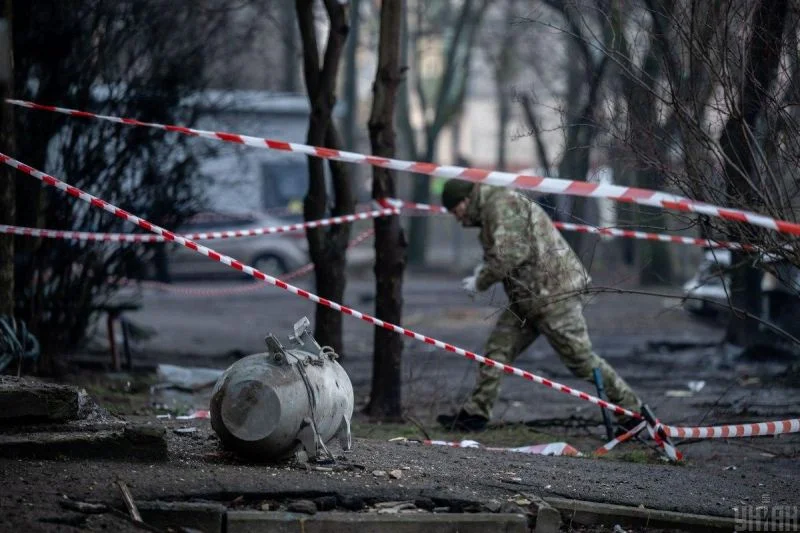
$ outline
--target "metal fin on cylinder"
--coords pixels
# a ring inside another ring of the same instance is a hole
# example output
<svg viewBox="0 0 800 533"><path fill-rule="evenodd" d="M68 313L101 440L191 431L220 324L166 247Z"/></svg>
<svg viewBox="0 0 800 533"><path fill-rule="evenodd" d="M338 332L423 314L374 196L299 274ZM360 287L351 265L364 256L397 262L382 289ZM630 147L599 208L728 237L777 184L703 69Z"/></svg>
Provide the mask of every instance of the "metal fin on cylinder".
<svg viewBox="0 0 800 533"><path fill-rule="evenodd" d="M350 451L352 448L352 440L351 431L350 420L347 416L343 417L339 427L335 435L336 438L338 438L340 445L344 451Z"/></svg>

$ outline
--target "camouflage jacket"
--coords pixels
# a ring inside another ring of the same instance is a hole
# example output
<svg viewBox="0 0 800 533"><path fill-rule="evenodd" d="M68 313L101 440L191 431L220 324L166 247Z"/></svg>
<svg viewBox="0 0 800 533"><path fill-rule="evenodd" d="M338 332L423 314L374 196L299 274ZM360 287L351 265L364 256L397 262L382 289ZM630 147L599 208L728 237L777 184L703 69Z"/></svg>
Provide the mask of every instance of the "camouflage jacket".
<svg viewBox="0 0 800 533"><path fill-rule="evenodd" d="M501 280L511 302L526 314L541 311L542 306L584 289L590 281L589 275L576 255L540 206L518 193L508 189L479 184L473 189L467 213L468 218L467 225L480 226L480 239L484 252L484 265L476 280L476 288L482 292Z"/></svg>

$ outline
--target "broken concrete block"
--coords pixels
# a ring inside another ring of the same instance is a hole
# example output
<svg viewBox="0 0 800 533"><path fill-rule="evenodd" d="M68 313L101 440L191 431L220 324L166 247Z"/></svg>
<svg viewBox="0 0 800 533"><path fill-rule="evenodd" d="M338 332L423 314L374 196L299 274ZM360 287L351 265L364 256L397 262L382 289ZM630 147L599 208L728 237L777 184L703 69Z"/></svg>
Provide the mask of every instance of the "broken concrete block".
<svg viewBox="0 0 800 533"><path fill-rule="evenodd" d="M414 533L422 533L432 531L439 533L483 533L487 531L502 531L508 533L529 533L528 523L525 516L514 514L496 514L486 513L464 514L387 514L330 512L313 515L297 514L283 512L231 511L227 513L227 533L257 533L261 532L278 533L303 531L307 533L348 533L354 531L376 531Z"/></svg>
<svg viewBox="0 0 800 533"><path fill-rule="evenodd" d="M20 458L53 459L63 457L97 459L127 459L150 460L166 459L167 455L166 431L164 427L142 426L126 426L118 429L100 429L94 430L83 428L73 431L43 432L30 432L7 434L0 434L0 457Z"/></svg>
<svg viewBox="0 0 800 533"><path fill-rule="evenodd" d="M534 533L558 533L561 528L561 516L560 512L551 506L541 498L537 496L529 496L532 500L529 508L535 518L535 528Z"/></svg>
<svg viewBox="0 0 800 533"><path fill-rule="evenodd" d="M189 502L168 502L155 501L151 502L137 502L137 506L144 522L150 526L167 531L172 530L187 530L200 531L204 533L221 533L223 529L223 522L226 511L225 506L213 503Z"/></svg>
<svg viewBox="0 0 800 533"><path fill-rule="evenodd" d="M0 424L15 424L31 422L59 422L78 419L80 415L83 394L76 388L70 386L47 383L29 379L6 376L0 376Z"/></svg>

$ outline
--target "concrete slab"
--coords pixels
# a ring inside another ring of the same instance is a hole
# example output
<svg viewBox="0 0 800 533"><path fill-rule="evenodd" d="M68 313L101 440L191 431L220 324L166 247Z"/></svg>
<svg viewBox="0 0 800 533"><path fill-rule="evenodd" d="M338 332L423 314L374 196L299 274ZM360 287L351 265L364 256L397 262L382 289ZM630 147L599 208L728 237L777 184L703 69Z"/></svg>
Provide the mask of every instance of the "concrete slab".
<svg viewBox="0 0 800 533"><path fill-rule="evenodd" d="M80 414L81 394L77 388L73 387L8 376L0 376L0 424L17 424L23 422L59 422L78 419Z"/></svg>
<svg viewBox="0 0 800 533"><path fill-rule="evenodd" d="M135 425L117 429L111 429L50 432L32 432L8 434L0 434L0 457L15 458L56 459L63 457L98 459L141 460L151 460L166 459L167 451L166 430L162 427Z"/></svg>
<svg viewBox="0 0 800 533"><path fill-rule="evenodd" d="M325 512L312 515L280 512L232 511L227 514L227 533L348 533L355 531L362 533L426 533L432 531L439 533L483 533L487 531L509 533L529 533L528 519L524 515L484 513L461 514L445 513L440 514L424 513L384 515L373 513L347 513Z"/></svg>
<svg viewBox="0 0 800 533"><path fill-rule="evenodd" d="M220 504L193 502L167 502L153 501L153 502L136 503L144 522L150 526L166 531L188 529L205 533L222 533L226 507Z"/></svg>

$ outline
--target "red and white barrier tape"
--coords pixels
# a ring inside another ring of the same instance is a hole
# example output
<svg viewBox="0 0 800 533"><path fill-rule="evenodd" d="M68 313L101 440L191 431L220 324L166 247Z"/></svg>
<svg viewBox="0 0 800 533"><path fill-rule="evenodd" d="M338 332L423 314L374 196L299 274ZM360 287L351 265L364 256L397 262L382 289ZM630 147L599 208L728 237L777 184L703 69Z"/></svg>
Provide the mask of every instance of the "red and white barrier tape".
<svg viewBox="0 0 800 533"><path fill-rule="evenodd" d="M267 286L259 283L240 286L212 289L205 289L178 287L170 284L153 281L143 281L139 283L145 287L155 288L167 292L191 296L205 297L212 296L222 296L242 294L261 290ZM282 276L282 281L287 281L301 277L313 271L314 267L313 262L302 266L297 269ZM359 245L371 237L375 232L372 228L363 232L350 241L348 245L348 249Z"/></svg>
<svg viewBox="0 0 800 533"><path fill-rule="evenodd" d="M0 225L0 233L5 234L10 234L22 236L46 238L79 240L105 242L130 242L143 243L164 242L163 238L159 236L150 234L103 233L57 230L35 228L4 225Z"/></svg>
<svg viewBox="0 0 800 533"><path fill-rule="evenodd" d="M293 232L311 228L324 227L374 218L399 214L399 209L391 207L386 207L359 213L338 216L317 220L280 226L215 232L196 233L184 235L184 237L193 240L206 240L264 235L288 232Z"/></svg>
<svg viewBox="0 0 800 533"><path fill-rule="evenodd" d="M311 156L357 164L361 164L446 178L455 178L491 185L524 189L547 193L611 199L623 202L629 202L683 212L692 212L731 221L745 223L792 235L800 235L800 224L771 217L757 213L699 202L673 194L646 189L535 176L531 175L393 159L295 143L236 134L195 129L182 126L144 122L136 119L111 116L17 100L7 99L7 103L31 109L62 113L75 117L99 119L132 126L146 127L233 143L262 148L299 153Z"/></svg>
<svg viewBox="0 0 800 533"><path fill-rule="evenodd" d="M691 245L709 248L719 248L735 250L757 251L760 249L752 245L732 242L655 233L613 228L602 228L589 225L553 221L554 226L560 230L603 235L605 236L630 238ZM416 203L393 199L386 199L382 205L391 206L399 206L407 209L437 213L447 213L447 209L442 206Z"/></svg>
<svg viewBox="0 0 800 533"><path fill-rule="evenodd" d="M683 244L691 245L709 248L718 248L736 250L757 251L760 249L752 245L732 242L672 235L621 229L615 228L602 228L586 225L563 222L554 222L555 227L561 230L603 235L613 237L620 237Z"/></svg>
<svg viewBox="0 0 800 533"><path fill-rule="evenodd" d="M800 432L800 419L787 419L783 420L755 423L705 427L674 427L666 425L662 425L667 435L674 438L697 438L701 439L720 438L748 437L774 435Z"/></svg>
<svg viewBox="0 0 800 533"><path fill-rule="evenodd" d="M504 451L549 456L583 456L578 450L569 444L564 442L558 442L509 448L501 447L482 446L477 441L471 440L454 441L432 440L422 440L422 444L427 445L453 447L451 448L477 448L492 451Z"/></svg>
<svg viewBox="0 0 800 533"><path fill-rule="evenodd" d="M606 454L619 444L630 439L644 429L647 425L647 421L641 421L638 425L608 442L593 452L593 455L597 456L601 456Z"/></svg>
<svg viewBox="0 0 800 533"><path fill-rule="evenodd" d="M321 297L280 280L229 257L142 219L79 189L20 162L0 152L0 161L68 194L154 233L162 236L168 241L172 241L251 276L316 303L362 320L369 323L395 332L486 365L497 368L508 374L512 374L570 395L612 411L618 414L642 418L639 414L586 393L518 368L495 361L477 354L368 315Z"/></svg>
<svg viewBox="0 0 800 533"><path fill-rule="evenodd" d="M301 231L310 228L323 227L399 214L399 208L381 208L370 211L287 225L216 232L208 232L185 234L184 237L193 240L211 240L254 236ZM0 233L12 234L23 236L60 239L68 239L109 242L130 242L153 243L166 241L162 236L149 234L101 233L55 230L4 225L0 225Z"/></svg>
<svg viewBox="0 0 800 533"><path fill-rule="evenodd" d="M664 430L664 425L658 419L655 426L646 423L646 428L650 437L663 452L664 452L668 459L677 462L683 460L683 454L668 440L668 436Z"/></svg>

